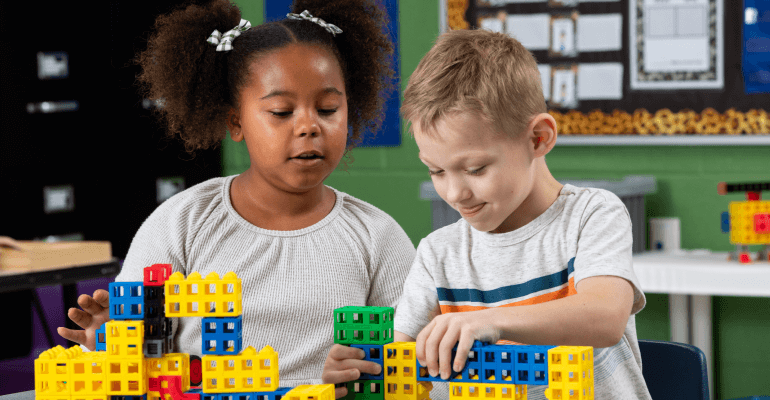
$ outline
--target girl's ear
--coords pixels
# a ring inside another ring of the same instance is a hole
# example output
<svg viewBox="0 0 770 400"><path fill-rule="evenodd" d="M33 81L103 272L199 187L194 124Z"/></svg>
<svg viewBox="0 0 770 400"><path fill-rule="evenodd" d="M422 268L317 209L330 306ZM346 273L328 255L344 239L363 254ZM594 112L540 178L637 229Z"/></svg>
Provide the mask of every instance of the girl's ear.
<svg viewBox="0 0 770 400"><path fill-rule="evenodd" d="M234 109L230 109L226 121L226 125L231 137L233 141L238 142L242 141L244 137L243 136L242 128L240 124L240 117L238 112Z"/></svg>

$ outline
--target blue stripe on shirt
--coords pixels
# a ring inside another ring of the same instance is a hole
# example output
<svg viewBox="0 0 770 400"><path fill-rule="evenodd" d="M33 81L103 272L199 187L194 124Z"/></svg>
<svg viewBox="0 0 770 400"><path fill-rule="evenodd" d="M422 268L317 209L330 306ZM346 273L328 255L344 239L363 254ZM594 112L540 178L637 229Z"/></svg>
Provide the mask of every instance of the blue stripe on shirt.
<svg viewBox="0 0 770 400"><path fill-rule="evenodd" d="M558 287L568 283L570 274L574 273L574 257L569 260L567 268L561 271L548 275L536 278L526 282L486 291L475 289L463 289L437 288L438 300L448 302L459 302L496 303L501 301L517 299L534 293Z"/></svg>

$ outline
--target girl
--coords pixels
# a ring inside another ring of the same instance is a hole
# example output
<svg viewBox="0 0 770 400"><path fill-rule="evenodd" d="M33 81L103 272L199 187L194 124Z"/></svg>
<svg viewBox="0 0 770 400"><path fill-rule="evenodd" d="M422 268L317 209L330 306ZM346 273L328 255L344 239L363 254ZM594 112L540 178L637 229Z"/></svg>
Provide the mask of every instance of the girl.
<svg viewBox="0 0 770 400"><path fill-rule="evenodd" d="M215 178L192 187L163 202L142 225L134 238L117 281L143 281L142 269L156 263L170 263L184 275L235 272L243 281L243 347L271 346L279 353L280 387L320 383L325 358L333 344L333 310L347 305L396 306L416 249L396 221L374 206L323 184L347 151L353 148L365 130L375 132L380 123L385 91L394 73L388 66L392 45L384 31L387 15L370 0L297 0L287 19L253 27L240 17L240 9L226 0L215 0L206 7L192 6L158 18L147 49L136 59L143 69L139 79L148 98L164 100L163 114L170 134L180 134L189 151L218 144L225 136L225 125L236 143L245 140L252 165L241 175ZM68 315L84 332L59 328L60 335L94 350L94 331L109 319L107 292L101 290L78 299L83 310L70 309ZM201 354L201 323L199 318L172 318L174 352ZM377 364L359 360L362 370L375 372Z"/></svg>

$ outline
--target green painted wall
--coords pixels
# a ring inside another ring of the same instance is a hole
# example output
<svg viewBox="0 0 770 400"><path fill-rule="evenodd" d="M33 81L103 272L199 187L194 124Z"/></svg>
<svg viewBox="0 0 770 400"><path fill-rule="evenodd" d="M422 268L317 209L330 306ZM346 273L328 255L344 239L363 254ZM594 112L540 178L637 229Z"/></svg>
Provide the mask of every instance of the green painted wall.
<svg viewBox="0 0 770 400"><path fill-rule="evenodd" d="M770 179L769 151L767 147L723 147L707 146L693 147L615 146L584 147L562 146L558 145L547 157L548 166L557 179L601 179L618 180L627 175L653 175L657 178L658 191L645 197L648 217L675 216L682 220L682 248L706 248L715 251L733 250L727 236L720 231L720 215L730 201L743 199L741 195L718 196L716 186L719 181L757 181ZM416 143L402 128L402 146L394 148L360 148L351 152L354 160L345 172L343 164L327 179L326 184L369 202L393 216L402 226L415 245L431 231L430 203L419 199L419 184L429 179L426 167L418 161ZM727 399L759 394L770 395L770 339L770 298L714 297L713 302L716 399ZM430 48L439 32L437 1L409 0L400 2L400 20L402 89L421 58ZM640 339L670 340L667 295L647 294L647 306L637 317L638 334ZM250 166L245 143L234 143L228 138L223 143L223 176L241 173ZM243 11L243 17L255 25L262 22L263 0L255 1L237 0Z"/></svg>

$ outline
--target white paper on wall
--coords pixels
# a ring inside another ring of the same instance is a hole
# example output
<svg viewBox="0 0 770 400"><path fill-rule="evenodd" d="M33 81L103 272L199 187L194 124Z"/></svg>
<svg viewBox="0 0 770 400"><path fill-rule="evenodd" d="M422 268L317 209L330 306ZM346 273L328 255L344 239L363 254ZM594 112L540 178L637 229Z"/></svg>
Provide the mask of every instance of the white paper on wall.
<svg viewBox="0 0 770 400"><path fill-rule="evenodd" d="M549 32L550 14L528 14L526 15L508 15L506 22L506 33L520 42L529 50L547 50L549 47Z"/></svg>
<svg viewBox="0 0 770 400"><path fill-rule="evenodd" d="M601 100L605 99L620 100L623 96L623 67L622 63L581 63L578 67L577 88L577 95L580 100Z"/></svg>
<svg viewBox="0 0 770 400"><path fill-rule="evenodd" d="M591 15L581 14L578 19L577 24L577 41L578 51L582 52L593 51L613 51L622 49L622 14L613 14Z"/></svg>

